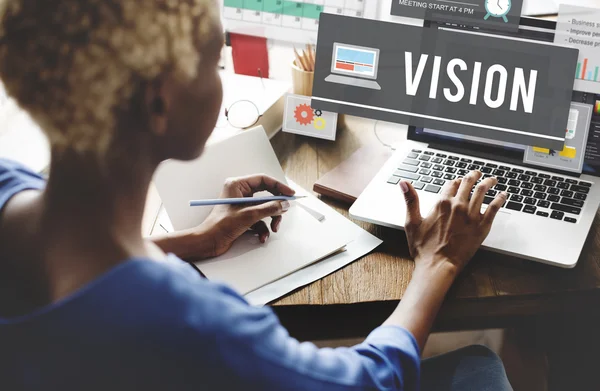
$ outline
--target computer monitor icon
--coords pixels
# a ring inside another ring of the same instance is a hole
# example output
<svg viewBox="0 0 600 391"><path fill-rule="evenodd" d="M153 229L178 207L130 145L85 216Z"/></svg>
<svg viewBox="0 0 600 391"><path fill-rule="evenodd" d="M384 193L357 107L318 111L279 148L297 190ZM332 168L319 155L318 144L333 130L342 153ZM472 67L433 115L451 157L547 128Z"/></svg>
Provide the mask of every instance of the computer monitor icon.
<svg viewBox="0 0 600 391"><path fill-rule="evenodd" d="M350 85L353 86L381 90L381 86L375 81L377 78L379 58L379 49L339 43L334 43L331 68L331 74L324 80L327 82Z"/></svg>

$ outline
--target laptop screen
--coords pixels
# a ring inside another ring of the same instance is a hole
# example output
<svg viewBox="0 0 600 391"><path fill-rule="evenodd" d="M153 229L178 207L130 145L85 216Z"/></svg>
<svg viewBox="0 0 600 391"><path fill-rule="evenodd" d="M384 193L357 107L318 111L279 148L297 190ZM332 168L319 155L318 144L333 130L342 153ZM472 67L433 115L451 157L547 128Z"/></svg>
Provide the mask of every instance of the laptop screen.
<svg viewBox="0 0 600 391"><path fill-rule="evenodd" d="M509 143L478 137L466 136L438 129L419 128L411 127L409 131L409 138L430 143L447 146L460 152L469 153L496 160L553 171L567 173L571 175L583 173L600 176L600 94L596 94L574 91L572 101L567 132L567 139L563 151L553 151L537 147ZM554 39L556 23L547 21L529 18L521 18L519 30L515 33L488 31L462 25L428 22L424 27L440 29L458 29L510 37L551 43ZM595 76L592 71L591 78Z"/></svg>
<svg viewBox="0 0 600 391"><path fill-rule="evenodd" d="M376 49L336 43L334 46L333 67L332 72L352 75L361 77L376 78L377 70L377 63L379 51Z"/></svg>

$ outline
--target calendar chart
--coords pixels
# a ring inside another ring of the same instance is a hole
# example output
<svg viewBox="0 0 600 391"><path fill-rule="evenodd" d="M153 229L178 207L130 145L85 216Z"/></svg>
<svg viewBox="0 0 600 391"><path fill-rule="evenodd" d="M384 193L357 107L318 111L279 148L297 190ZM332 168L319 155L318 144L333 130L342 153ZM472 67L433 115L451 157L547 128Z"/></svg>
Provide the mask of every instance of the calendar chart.
<svg viewBox="0 0 600 391"><path fill-rule="evenodd" d="M320 14L324 12L356 17L375 18L377 11L377 0L300 0L296 1L280 0L222 0L222 16L226 30L231 32L265 37L271 39L300 43L316 43Z"/></svg>

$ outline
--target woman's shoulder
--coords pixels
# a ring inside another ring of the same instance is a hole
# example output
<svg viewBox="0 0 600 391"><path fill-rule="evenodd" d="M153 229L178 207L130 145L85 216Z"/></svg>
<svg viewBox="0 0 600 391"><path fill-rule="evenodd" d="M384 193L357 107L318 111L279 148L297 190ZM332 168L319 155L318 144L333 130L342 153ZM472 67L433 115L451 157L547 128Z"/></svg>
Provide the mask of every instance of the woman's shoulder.
<svg viewBox="0 0 600 391"><path fill-rule="evenodd" d="M3 181L10 179L19 179L30 180L32 179L45 181L43 177L24 165L16 161L0 157L0 179Z"/></svg>
<svg viewBox="0 0 600 391"><path fill-rule="evenodd" d="M0 212L12 196L24 190L37 190L42 189L45 185L45 180L43 177L29 169L23 165L14 161L0 158Z"/></svg>

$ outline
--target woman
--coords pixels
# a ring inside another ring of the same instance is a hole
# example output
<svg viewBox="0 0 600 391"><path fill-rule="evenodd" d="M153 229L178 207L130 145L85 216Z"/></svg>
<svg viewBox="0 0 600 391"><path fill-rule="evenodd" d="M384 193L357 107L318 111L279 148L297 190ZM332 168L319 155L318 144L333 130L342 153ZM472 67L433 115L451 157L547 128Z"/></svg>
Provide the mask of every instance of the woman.
<svg viewBox="0 0 600 391"><path fill-rule="evenodd" d="M216 5L209 0L59 0L53 1L5 0L0 7L0 75L10 95L37 121L51 142L52 158L48 182L12 161L0 161L0 371L3 390L199 390L261 390L294 389L300 390L419 389L420 377L420 353L446 292L487 235L505 194L494 200L484 214L480 213L483 196L496 182L490 178L481 181L469 201L470 191L482 174L475 172L445 188L442 200L427 219L420 216L417 194L409 183L400 183L408 206L407 236L416 267L409 287L395 312L361 344L349 349L322 349L290 338L269 308L252 308L235 291L203 279L194 268L174 256L196 259L223 254L247 229L254 229L263 242L279 228L289 203L277 202L240 208L225 206L215 208L207 220L195 229L152 241L141 238L140 230L146 192L156 166L166 158L193 159L200 155L217 119L223 93L216 67L223 41ZM423 388L470 386L474 389L510 389L500 362L487 350L478 347L438 359L423 367ZM227 181L223 197L247 197L258 191L292 195L293 190L271 178L259 175ZM271 217L270 228L261 220Z"/></svg>

